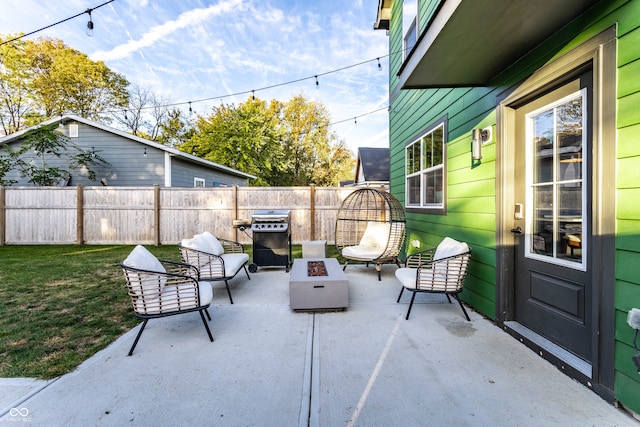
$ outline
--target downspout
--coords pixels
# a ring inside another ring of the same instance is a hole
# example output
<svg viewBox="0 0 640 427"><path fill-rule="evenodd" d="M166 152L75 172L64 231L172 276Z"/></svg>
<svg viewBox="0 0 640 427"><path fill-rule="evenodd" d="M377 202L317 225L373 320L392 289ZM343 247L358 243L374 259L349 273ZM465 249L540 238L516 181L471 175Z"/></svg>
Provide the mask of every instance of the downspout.
<svg viewBox="0 0 640 427"><path fill-rule="evenodd" d="M171 162L171 157L169 153L165 151L165 181L164 186L168 188L172 186L172 182L171 177L172 173Z"/></svg>

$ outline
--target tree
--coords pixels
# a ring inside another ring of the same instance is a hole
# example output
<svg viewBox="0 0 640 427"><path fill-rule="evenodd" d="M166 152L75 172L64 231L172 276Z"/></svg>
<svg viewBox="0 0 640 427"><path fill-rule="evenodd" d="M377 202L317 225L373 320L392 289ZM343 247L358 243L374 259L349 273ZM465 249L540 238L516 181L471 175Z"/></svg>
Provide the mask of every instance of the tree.
<svg viewBox="0 0 640 427"><path fill-rule="evenodd" d="M88 119L107 121L111 120L105 114L109 110L121 109L127 105L129 95L127 91L128 82L125 77L112 71L102 62L93 61L85 54L69 47L61 40L50 38L39 38L35 40L17 40L0 46L0 122L4 133L9 134L28 126L32 126L50 118L68 113L73 113Z"/></svg>
<svg viewBox="0 0 640 427"><path fill-rule="evenodd" d="M252 98L239 105L222 105L213 109L213 113L208 117L198 117L194 125L194 133L189 141L181 145L179 149L221 164L238 169L259 177L252 185L289 186L305 186L313 183L324 186L337 185L340 180L352 177L355 162L352 155L342 142L329 129L329 114L322 105L307 100L300 95L286 102L274 100L268 104L262 100Z"/></svg>
<svg viewBox="0 0 640 427"><path fill-rule="evenodd" d="M144 137L151 140L157 141L160 137L160 133L166 121L170 120L170 109L166 106L169 102L155 95L150 88L141 86L136 84L130 84L128 92L128 106L118 113L114 115L116 121L122 125L126 130L134 135Z"/></svg>
<svg viewBox="0 0 640 427"><path fill-rule="evenodd" d="M278 179L281 175L283 162L283 154L281 142L281 136L277 128L277 118L273 110L268 107L265 101L257 99L250 99L238 106L230 105L222 105L213 109L213 113L208 117L198 117L194 124L194 133L187 143L178 146L180 150L197 155L211 161L234 168L259 177L252 185L279 185Z"/></svg>
<svg viewBox="0 0 640 427"><path fill-rule="evenodd" d="M31 85L36 103L41 110L44 118L49 118L66 113L74 113L84 118L99 120L103 112L110 109L121 108L127 105L128 95L127 89L128 83L125 77L112 71L101 61L92 61L87 55L64 44L62 40L50 38L39 38L35 41L27 41L25 47L26 56L30 58L30 63L33 73L33 78Z"/></svg>
<svg viewBox="0 0 640 427"><path fill-rule="evenodd" d="M56 124L34 128L25 133L23 142L16 152L18 157L17 165L23 178L27 177L29 183L40 186L55 186L69 179L71 172L82 169L88 174L88 180L96 181L96 174L93 168L97 166L109 164L108 162L92 151L82 149L72 143L70 138L55 130Z"/></svg>
<svg viewBox="0 0 640 427"><path fill-rule="evenodd" d="M302 95L296 95L285 103L279 105L280 124L284 137L283 142L286 158L289 163L287 168L289 185L308 185L312 183L322 186L330 186L337 185L340 180L352 177L354 164L353 156L346 147L329 128L330 118L329 114L325 107L319 103L307 100Z"/></svg>
<svg viewBox="0 0 640 427"><path fill-rule="evenodd" d="M157 136L156 141L169 146L174 147L186 143L194 134L194 129L184 117L180 109L174 108L167 111L165 119L159 122L158 136Z"/></svg>
<svg viewBox="0 0 640 427"><path fill-rule="evenodd" d="M17 161L17 155L10 148L10 147L4 144L0 144L0 185L5 186L11 185L17 181L5 178L8 173L16 167Z"/></svg>
<svg viewBox="0 0 640 427"><path fill-rule="evenodd" d="M29 82L31 78L31 70L29 66L29 60L25 53L24 44L21 40L17 40L11 43L0 46L0 124L5 135L15 132L22 128L24 115L29 111L31 105L29 94ZM11 38L15 38L15 35L7 38L0 37L0 40Z"/></svg>

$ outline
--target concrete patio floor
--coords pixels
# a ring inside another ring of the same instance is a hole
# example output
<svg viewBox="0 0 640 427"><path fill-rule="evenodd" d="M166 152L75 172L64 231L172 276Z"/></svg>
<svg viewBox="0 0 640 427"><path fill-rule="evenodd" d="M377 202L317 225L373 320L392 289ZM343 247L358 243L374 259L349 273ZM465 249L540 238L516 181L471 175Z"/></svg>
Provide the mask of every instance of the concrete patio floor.
<svg viewBox="0 0 640 427"><path fill-rule="evenodd" d="M181 425L280 426L636 426L640 423L568 377L476 312L468 310L472 320L467 322L457 304L449 304L442 295L418 295L409 321L404 319L410 295L404 295L401 304L395 302L400 288L393 274L395 267L385 265L380 283L373 268L362 265L350 265L346 272L349 282L349 308L345 311L311 313L290 311L288 292L288 274L281 268L260 268L248 281L242 273L230 283L235 304L230 306L223 283L216 283L210 324L215 341L210 343L198 314L194 313L150 321L132 357L126 357L139 326L81 365L76 371L49 382L27 379L0 379L0 425L18 425L17 421L39 426L92 426L97 425L176 426Z"/></svg>

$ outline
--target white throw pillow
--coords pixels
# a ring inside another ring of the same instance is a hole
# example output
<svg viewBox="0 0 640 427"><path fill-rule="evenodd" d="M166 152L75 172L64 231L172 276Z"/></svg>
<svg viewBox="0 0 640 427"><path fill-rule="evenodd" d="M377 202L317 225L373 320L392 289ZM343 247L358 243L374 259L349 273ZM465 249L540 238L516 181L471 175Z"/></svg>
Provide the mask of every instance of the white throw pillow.
<svg viewBox="0 0 640 427"><path fill-rule="evenodd" d="M157 272L166 273L166 270L158 259L142 245L137 245L123 262L126 266L138 269Z"/></svg>
<svg viewBox="0 0 640 427"><path fill-rule="evenodd" d="M156 298L161 291L166 282L166 276L161 276L151 273L141 273L137 275L130 275L130 284L135 294L139 297L145 295L152 298ZM137 269L160 273L166 273L166 270L160 261L142 245L137 245L123 262L125 266Z"/></svg>
<svg viewBox="0 0 640 427"><path fill-rule="evenodd" d="M468 245L464 242L459 242L446 236L436 249L433 260L436 261L465 253L469 251ZM436 262L435 267L435 273L439 275L444 279L446 279L447 272L447 268L445 264L439 265Z"/></svg>
<svg viewBox="0 0 640 427"><path fill-rule="evenodd" d="M224 248L218 239L209 232L206 231L200 234L201 238L205 240L210 248L212 254L217 255L222 255L224 252Z"/></svg>
<svg viewBox="0 0 640 427"><path fill-rule="evenodd" d="M463 242L458 241L449 237L445 237L436 249L433 260L438 260L458 255L467 252L469 249L467 244Z"/></svg>
<svg viewBox="0 0 640 427"><path fill-rule="evenodd" d="M370 222L367 225L367 226L359 244L361 246L370 247L374 247L380 249L385 249L387 245L389 237L390 230L390 226L388 223Z"/></svg>
<svg viewBox="0 0 640 427"><path fill-rule="evenodd" d="M200 234L194 235L193 239L184 239L181 241L181 245L187 248L196 250L219 256L224 253L224 249L222 245L217 238L215 238L210 232L205 232Z"/></svg>

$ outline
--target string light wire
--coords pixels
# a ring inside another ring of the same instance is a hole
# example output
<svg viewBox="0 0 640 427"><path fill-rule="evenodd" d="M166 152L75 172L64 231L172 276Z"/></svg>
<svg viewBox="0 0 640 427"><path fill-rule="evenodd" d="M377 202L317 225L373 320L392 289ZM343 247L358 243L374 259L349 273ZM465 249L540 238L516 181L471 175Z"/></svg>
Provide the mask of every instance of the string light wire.
<svg viewBox="0 0 640 427"><path fill-rule="evenodd" d="M70 17L44 27L30 32L9 40L0 43L0 46L16 41L20 39L50 28L73 19L88 13L91 21L91 12L114 1L115 0L109 0L93 8L89 8L82 12ZM93 23L91 25L93 28Z"/></svg>
<svg viewBox="0 0 640 427"><path fill-rule="evenodd" d="M217 100L221 101L226 98L230 98L245 95L250 95L255 101L255 93L259 91L263 91L310 80L315 80L319 86L318 78L343 71L360 66L373 62L380 64L380 59L393 56L393 55L404 52L404 49L374 58L321 73L275 84L266 86L256 89L246 90L224 95L215 96L188 101L181 101L172 103L168 103L160 106L155 106L141 107L140 110L151 109L161 107L173 107L210 101ZM108 110L103 112L105 114L113 114L117 112Z"/></svg>
<svg viewBox="0 0 640 427"><path fill-rule="evenodd" d="M221 102L225 98L248 94L250 93L255 101L255 92L267 90L301 82L311 79L315 79L316 88L319 87L318 77L324 76L343 71L376 61L379 70L383 69L379 59L401 53L404 49L398 51L394 52L368 60L346 66L315 75L292 80L267 86L261 88L238 92L230 94L174 103L166 104L160 107L165 107L178 106L188 104L190 113L192 113L192 103L205 102L219 99ZM10 43L63 23L88 13L91 24L91 12L108 4L115 0L108 0L106 2L65 19L6 41L1 42L0 46ZM328 126L339 124L353 119L357 126L357 118L362 117L385 110L389 111L390 105L385 107L347 119L342 120L330 123ZM155 108L159 106L142 107L141 110ZM115 113L115 111L106 111L103 113ZM126 117L126 109L124 113Z"/></svg>

